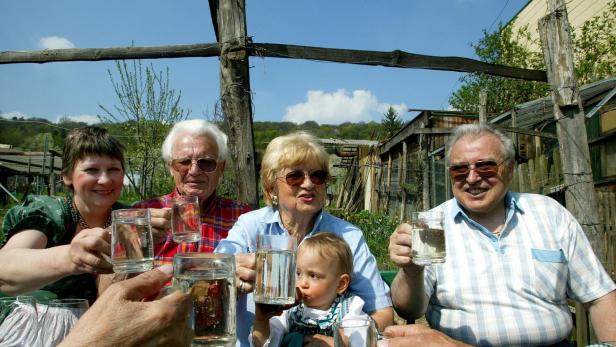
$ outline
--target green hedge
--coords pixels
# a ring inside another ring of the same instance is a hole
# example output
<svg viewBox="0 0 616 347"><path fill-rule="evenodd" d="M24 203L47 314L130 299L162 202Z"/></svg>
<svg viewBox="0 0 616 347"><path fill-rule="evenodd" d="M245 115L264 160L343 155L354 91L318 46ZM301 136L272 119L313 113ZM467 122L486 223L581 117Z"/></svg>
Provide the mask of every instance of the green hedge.
<svg viewBox="0 0 616 347"><path fill-rule="evenodd" d="M397 222L391 219L388 215L372 213L367 211L351 212L340 210L330 210L331 213L355 225L361 229L371 251L374 255L377 261L378 266L380 270L393 270L397 269L389 258L388 248L389 242L389 238L397 226Z"/></svg>

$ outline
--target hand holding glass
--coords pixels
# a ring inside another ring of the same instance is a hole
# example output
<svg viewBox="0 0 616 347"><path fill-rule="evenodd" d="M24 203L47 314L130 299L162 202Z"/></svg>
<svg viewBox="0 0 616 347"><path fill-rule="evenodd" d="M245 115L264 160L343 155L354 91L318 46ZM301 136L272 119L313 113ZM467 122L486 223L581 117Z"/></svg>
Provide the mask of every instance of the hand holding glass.
<svg viewBox="0 0 616 347"><path fill-rule="evenodd" d="M200 240L201 236L201 226L198 196L177 196L173 201L171 221L173 237L173 240L178 243L185 242L196 242Z"/></svg>
<svg viewBox="0 0 616 347"><path fill-rule="evenodd" d="M289 305L294 303L296 294L295 285L296 250L297 244L295 237L288 235L258 235L257 241L256 264L256 277L254 295L254 301L261 304L278 305Z"/></svg>
<svg viewBox="0 0 616 347"><path fill-rule="evenodd" d="M118 273L125 272L129 273L134 272L144 272L153 269L153 241L150 220L150 211L147 209L121 209L112 212L112 243L111 258L114 272Z"/></svg>
<svg viewBox="0 0 616 347"><path fill-rule="evenodd" d="M174 256L173 263L174 274L173 279L173 287L179 287L184 293L190 293L192 297L192 309L190 315L189 324L194 332L193 346L235 346L236 340L236 298L235 275L235 260L233 255L191 252L192 253L179 253Z"/></svg>
<svg viewBox="0 0 616 347"><path fill-rule="evenodd" d="M416 212L412 213L412 259L415 264L424 266L436 263L444 263L446 254L445 239L443 223L443 213L440 211L428 211L426 212Z"/></svg>

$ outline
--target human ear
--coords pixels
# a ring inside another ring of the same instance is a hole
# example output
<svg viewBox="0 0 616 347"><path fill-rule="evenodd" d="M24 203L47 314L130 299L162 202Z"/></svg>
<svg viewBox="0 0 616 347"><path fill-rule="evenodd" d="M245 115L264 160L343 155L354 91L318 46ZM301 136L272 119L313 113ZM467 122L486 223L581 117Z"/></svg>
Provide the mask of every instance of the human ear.
<svg viewBox="0 0 616 347"><path fill-rule="evenodd" d="M350 275L345 273L341 275L340 276L338 286L337 285L336 292L339 294L341 294L345 292L350 284Z"/></svg>

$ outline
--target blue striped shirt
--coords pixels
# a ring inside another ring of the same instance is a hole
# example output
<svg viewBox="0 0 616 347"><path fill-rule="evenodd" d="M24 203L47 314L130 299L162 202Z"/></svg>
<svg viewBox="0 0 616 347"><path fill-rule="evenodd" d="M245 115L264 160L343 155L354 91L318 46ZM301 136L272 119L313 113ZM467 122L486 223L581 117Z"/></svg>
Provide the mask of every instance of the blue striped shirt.
<svg viewBox="0 0 616 347"><path fill-rule="evenodd" d="M429 301L426 317L432 327L439 330L456 339L478 346L513 345L542 345L554 343L567 338L572 328L572 318L566 301L568 297L584 303L594 300L616 289L615 285L595 255L580 225L568 211L553 199L540 195L508 192L505 198L507 209L506 225L500 236L496 236L488 230L468 217L454 198L435 208L444 211L446 236L446 262L425 267L424 283Z"/></svg>

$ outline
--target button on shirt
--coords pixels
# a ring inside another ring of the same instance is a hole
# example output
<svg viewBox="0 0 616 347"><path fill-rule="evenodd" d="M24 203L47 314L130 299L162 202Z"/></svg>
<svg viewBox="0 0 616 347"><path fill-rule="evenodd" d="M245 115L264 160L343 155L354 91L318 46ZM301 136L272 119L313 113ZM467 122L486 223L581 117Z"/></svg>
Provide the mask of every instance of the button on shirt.
<svg viewBox="0 0 616 347"><path fill-rule="evenodd" d="M331 232L343 238L349 245L353 255L353 265L354 269L349 291L363 299L365 303L364 308L365 313L371 313L376 310L392 306L389 288L380 276L375 259L368 247L361 231L355 226L326 212L321 212L317 217L314 227L305 237L309 237L321 231ZM269 234L276 235L289 233L282 224L278 210L271 207L265 207L258 210L243 214L229 232L228 237L220 242L214 252L231 254L256 252L256 240L258 234ZM254 319L254 301L252 293L238 295L237 322L237 328L238 346L250 346L248 338Z"/></svg>
<svg viewBox="0 0 616 347"><path fill-rule="evenodd" d="M500 236L495 236L488 230L468 217L454 198L435 208L444 211L446 236L446 262L425 267L424 283L429 302L426 317L432 327L469 344L482 346L505 345L544 345L558 342L568 337L572 326L572 318L566 301L568 297L585 303L601 297L616 289L615 285L595 255L580 225L568 211L553 199L540 195L508 192L505 198L507 212L505 226Z"/></svg>

